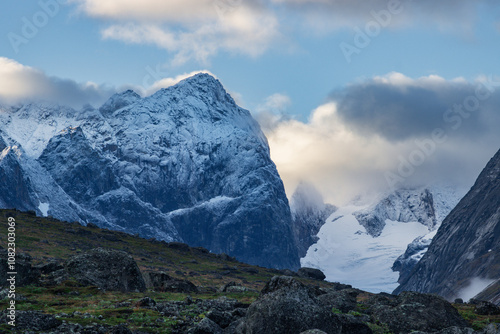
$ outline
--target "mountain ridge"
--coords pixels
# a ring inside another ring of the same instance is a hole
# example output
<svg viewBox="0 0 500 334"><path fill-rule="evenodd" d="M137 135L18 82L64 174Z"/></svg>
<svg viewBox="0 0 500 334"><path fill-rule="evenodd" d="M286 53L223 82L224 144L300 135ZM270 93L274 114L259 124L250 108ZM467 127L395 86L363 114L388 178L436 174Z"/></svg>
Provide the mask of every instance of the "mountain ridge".
<svg viewBox="0 0 500 334"><path fill-rule="evenodd" d="M48 206L47 214L58 218L96 224L169 241L180 240L218 252L224 252L250 263L274 267L297 269L299 262L291 225L291 213L282 182L275 165L271 160L267 140L257 123L247 110L239 107L218 80L207 74L198 74L144 98L129 90L112 96L98 109L87 106L80 111L56 105L25 105L0 112L3 125L0 129L5 136L14 137L26 150L22 151L23 165L27 180L43 174L45 183L50 184L53 190L50 194L40 187L33 190L39 202L26 207L43 215L40 205Z"/></svg>
<svg viewBox="0 0 500 334"><path fill-rule="evenodd" d="M409 275L393 293L398 293L407 290L439 294L449 299L459 297L461 291L469 286L473 278L488 279L497 279L500 275L500 202L500 149L492 158L480 174L473 186L446 218L431 243L428 250Z"/></svg>

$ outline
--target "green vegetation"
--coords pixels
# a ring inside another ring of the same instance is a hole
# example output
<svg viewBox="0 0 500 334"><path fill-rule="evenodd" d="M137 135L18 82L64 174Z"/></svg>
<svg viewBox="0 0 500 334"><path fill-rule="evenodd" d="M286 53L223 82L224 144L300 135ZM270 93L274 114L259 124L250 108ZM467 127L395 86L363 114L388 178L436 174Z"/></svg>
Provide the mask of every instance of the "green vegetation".
<svg viewBox="0 0 500 334"><path fill-rule="evenodd" d="M333 306L332 311L334 314L342 314L344 313L340 310L334 307Z"/></svg>
<svg viewBox="0 0 500 334"><path fill-rule="evenodd" d="M468 304L454 304L453 306L458 310L460 314L464 319L468 321L472 328L476 330L481 330L491 323L495 323L500 324L500 315L479 315L474 312L475 306Z"/></svg>

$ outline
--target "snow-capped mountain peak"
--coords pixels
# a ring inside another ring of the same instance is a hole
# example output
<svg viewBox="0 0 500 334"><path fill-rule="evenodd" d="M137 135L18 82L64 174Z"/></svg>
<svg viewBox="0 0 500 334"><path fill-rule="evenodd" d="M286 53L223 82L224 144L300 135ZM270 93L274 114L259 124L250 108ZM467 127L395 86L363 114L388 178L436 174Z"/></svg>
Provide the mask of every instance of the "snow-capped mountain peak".
<svg viewBox="0 0 500 334"><path fill-rule="evenodd" d="M258 124L245 109L239 108L218 80L207 74L198 74L143 99L131 90L115 94L99 109L88 107L78 112L70 108L53 108L43 113L34 105L0 113L0 130L4 137L11 137L20 143L28 153L29 159L20 161L25 181L37 184L26 184L26 207L43 214L39 205L43 203L44 212L60 219L93 223L160 239L184 241L194 246L203 246L215 252L224 252L250 263L274 267L297 268L299 263L291 223L291 215L283 184L270 157L267 141Z"/></svg>

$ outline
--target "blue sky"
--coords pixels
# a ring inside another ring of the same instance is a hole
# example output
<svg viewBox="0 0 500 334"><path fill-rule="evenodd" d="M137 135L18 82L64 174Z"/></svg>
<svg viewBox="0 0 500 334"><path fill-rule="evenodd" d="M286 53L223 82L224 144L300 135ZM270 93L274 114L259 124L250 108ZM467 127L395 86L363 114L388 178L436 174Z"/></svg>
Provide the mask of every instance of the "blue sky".
<svg viewBox="0 0 500 334"><path fill-rule="evenodd" d="M131 86L144 94L196 71L207 70L217 76L240 104L254 113L265 129L275 154L274 158L289 188L312 172L305 167L298 171L289 172L297 156L284 154L289 148L280 145L292 145L286 136L296 136L297 125L306 127L303 132L316 134L322 131L312 127L314 116L333 101L341 105L342 96L379 84L397 86L428 87L425 78L436 78L433 92L448 92L438 105L463 101L465 93L481 79L499 76L500 36L500 2L491 0L443 0L438 2L429 0L349 0L145 0L141 1L127 0L5 0L0 3L0 56L2 60L0 70L0 98L8 102L31 97L57 98L63 96L70 85L71 94L62 101L78 106L86 102L97 106L114 92ZM359 139L355 145L366 146L363 140L385 140L394 147L403 145L374 128L369 130L352 116L364 112L363 117L372 112L357 106L333 112L339 123ZM472 176L499 147L488 131L475 145L490 143L477 157L475 164L466 167ZM315 183L333 170L351 168L349 164L339 165L323 157L334 153L319 151L312 160L323 167L313 172L319 175L308 180ZM379 162L379 169L398 169L398 154L410 154L414 137L408 139L406 150L391 153L392 164ZM347 180L360 178L341 173L325 184L323 188L336 186L340 179ZM341 45L349 45L357 49L348 62ZM375 103L384 111L386 94L377 94ZM42 97L33 83L50 87L49 92ZM468 139L471 133L464 131L453 143ZM384 21L377 21L375 13L391 15ZM315 138L315 140L339 143L338 138ZM414 116L409 108L403 107L410 122ZM372 35L364 39L359 43L359 31ZM448 148L440 157L452 155L453 148ZM428 133L441 124L431 123ZM405 95L409 104L415 98ZM371 153L361 153L367 160ZM307 136L303 142L315 141ZM390 73L400 73L399 79Z"/></svg>

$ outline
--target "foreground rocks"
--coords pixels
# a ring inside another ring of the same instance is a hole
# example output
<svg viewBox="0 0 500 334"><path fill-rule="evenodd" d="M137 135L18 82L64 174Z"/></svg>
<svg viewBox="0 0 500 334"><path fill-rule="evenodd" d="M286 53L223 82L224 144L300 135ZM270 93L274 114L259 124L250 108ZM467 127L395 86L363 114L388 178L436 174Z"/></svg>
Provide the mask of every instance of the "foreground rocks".
<svg viewBox="0 0 500 334"><path fill-rule="evenodd" d="M328 307L321 305L318 300L315 292L298 281L293 278L285 276L280 276L272 279L262 291L261 297L251 305L247 313L244 326L244 332L249 334L258 333L265 334L284 333L297 334L310 329L320 329L328 333L342 333L342 325L340 321L332 312ZM365 326L365 332L370 333L369 328Z"/></svg>
<svg viewBox="0 0 500 334"><path fill-rule="evenodd" d="M139 268L133 258L126 253L120 251L98 248L73 257L66 263L65 268L68 274L73 277L80 283L84 285L94 285L104 290L127 292L143 292L147 289L145 283Z"/></svg>
<svg viewBox="0 0 500 334"><path fill-rule="evenodd" d="M450 303L438 296L405 291L398 296L386 294L370 294L343 284L321 282L321 272L310 268L302 268L296 276L274 276L264 287L255 301L244 303L224 297L215 296L208 300L195 297L201 291L232 295L241 293L245 300L256 297L256 292L234 281L228 282L218 288L198 287L188 280L175 278L162 271L141 272L134 259L125 252L97 248L72 257L66 261L51 259L47 262L32 267L29 256L20 257L28 283L51 289L52 293L74 296L89 294L118 291L121 299L101 310L100 314L81 313L76 310L69 314L47 314L29 311L18 311L15 333L99 333L141 334L145 331L134 331L130 328L146 328L148 332L159 332L201 334L355 334L385 333L402 334L416 333L465 334L500 334L500 329L492 325L480 332L475 332ZM493 316L499 312L499 308L491 303L477 301L469 307L478 315ZM166 301L163 294L175 293L185 300ZM6 326L7 314L4 310L0 315L0 334ZM39 302L19 295L18 301L35 305ZM114 321L107 321L116 316L121 317L123 324L116 326ZM136 292L143 292L150 288L151 294L138 297ZM120 293L133 293L128 300ZM145 324L137 323L137 317L143 317ZM6 293L1 292L0 298L5 298ZM79 291L73 290L69 287L78 287ZM155 296L163 296L158 301Z"/></svg>
<svg viewBox="0 0 500 334"><path fill-rule="evenodd" d="M442 298L434 295L416 293L414 292L403 292L399 296L385 295L375 295L368 301L369 309L373 319L388 326L393 333L411 333L412 331L435 332L451 327L468 327L467 322L461 317L456 309L448 302Z"/></svg>

